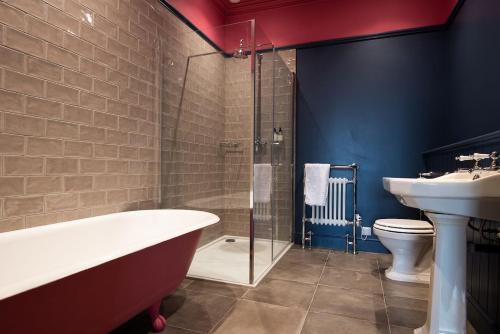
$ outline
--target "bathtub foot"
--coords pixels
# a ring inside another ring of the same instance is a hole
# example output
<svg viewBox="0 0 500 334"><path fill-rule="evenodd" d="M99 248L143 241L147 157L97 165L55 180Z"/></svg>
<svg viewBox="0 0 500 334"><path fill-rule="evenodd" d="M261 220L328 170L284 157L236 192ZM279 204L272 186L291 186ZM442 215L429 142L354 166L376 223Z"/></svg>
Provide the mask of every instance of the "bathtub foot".
<svg viewBox="0 0 500 334"><path fill-rule="evenodd" d="M148 313L150 317L152 326L154 332L160 332L164 330L166 326L166 319L160 313L161 300L148 308Z"/></svg>

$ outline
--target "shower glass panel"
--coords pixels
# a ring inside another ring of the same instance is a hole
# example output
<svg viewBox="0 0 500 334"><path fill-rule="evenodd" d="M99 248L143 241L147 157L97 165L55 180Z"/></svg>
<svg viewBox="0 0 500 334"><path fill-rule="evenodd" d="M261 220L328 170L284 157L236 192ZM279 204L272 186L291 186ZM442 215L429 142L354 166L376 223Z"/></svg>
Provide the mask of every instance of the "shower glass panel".
<svg viewBox="0 0 500 334"><path fill-rule="evenodd" d="M242 284L254 284L269 268L278 252L273 243L284 241L288 244L291 235L281 238L292 225L292 220L288 221L289 227L280 226L279 208L273 196L280 191L279 173L273 170L269 177L270 193L265 213L265 220L255 221L254 182L254 161L270 164L274 110L277 98L274 81L278 75L275 68L275 54L270 43L256 44L255 21L238 23L204 30L203 34L189 30L186 26L173 22L170 28L178 32L161 41L161 66L159 77L161 84L161 208L190 209L212 212L222 218L220 223L204 230L188 276ZM265 81L257 65L256 48L272 50L264 53L262 58L271 57L262 66L266 68ZM268 146L266 155L260 156L259 145ZM257 76L263 85L262 91L257 92ZM261 142L258 146L257 135L261 136ZM265 109L257 111L257 104Z"/></svg>

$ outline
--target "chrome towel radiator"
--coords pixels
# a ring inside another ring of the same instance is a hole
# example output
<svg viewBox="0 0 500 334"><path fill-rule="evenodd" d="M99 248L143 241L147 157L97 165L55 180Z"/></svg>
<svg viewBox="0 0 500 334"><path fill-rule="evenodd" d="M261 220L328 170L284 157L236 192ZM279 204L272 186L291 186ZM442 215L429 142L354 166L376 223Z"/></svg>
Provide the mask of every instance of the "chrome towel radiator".
<svg viewBox="0 0 500 334"><path fill-rule="evenodd" d="M305 197L303 201L302 230L302 249L308 241L309 245L311 249L313 232L310 230L306 233L306 223L316 224L344 226L352 223L352 235L348 234L345 235L346 241L346 253L351 249L353 254L357 254L356 235L356 227L360 224L361 218L357 210L357 183L358 165L354 163L350 165L330 165L330 170L348 170L352 171L352 179L329 177L329 183L327 204L324 206L310 206L311 215L307 218L306 210L308 206L305 202ZM347 186L352 185L352 220L348 220L346 212L347 200ZM305 186L305 167L303 183Z"/></svg>

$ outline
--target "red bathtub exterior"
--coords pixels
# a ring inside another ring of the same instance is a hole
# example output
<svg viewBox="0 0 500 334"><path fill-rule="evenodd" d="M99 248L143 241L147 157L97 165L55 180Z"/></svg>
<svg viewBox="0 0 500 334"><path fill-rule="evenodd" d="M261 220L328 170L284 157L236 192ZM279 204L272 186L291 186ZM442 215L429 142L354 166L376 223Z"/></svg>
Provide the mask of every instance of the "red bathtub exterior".
<svg viewBox="0 0 500 334"><path fill-rule="evenodd" d="M75 334L96 334L107 333L140 312L146 309L174 291L181 283L186 275L194 255L202 230L197 230L159 244L111 261L40 287L25 292L0 301L0 333Z"/></svg>

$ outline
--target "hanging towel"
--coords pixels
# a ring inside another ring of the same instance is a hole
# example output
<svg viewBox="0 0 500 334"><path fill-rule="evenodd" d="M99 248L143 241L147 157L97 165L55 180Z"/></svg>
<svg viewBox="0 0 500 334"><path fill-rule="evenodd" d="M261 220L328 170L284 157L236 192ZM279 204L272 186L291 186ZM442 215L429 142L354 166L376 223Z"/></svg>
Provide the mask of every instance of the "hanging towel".
<svg viewBox="0 0 500 334"><path fill-rule="evenodd" d="M272 172L272 168L271 164L254 164L254 203L269 203L271 198L271 190Z"/></svg>
<svg viewBox="0 0 500 334"><path fill-rule="evenodd" d="M328 183L330 171L330 164L305 164L305 187L304 191L305 197L305 202L307 205L324 206L326 205L328 194Z"/></svg>

